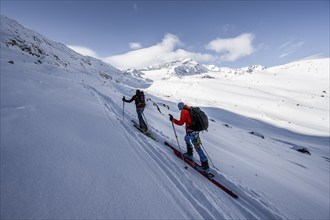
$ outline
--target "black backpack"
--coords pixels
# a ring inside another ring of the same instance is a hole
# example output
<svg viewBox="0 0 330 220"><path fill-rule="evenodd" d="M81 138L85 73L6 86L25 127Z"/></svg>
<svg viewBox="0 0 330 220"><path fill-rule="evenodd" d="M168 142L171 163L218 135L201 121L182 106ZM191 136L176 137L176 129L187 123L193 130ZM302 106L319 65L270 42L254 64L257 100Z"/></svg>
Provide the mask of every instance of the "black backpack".
<svg viewBox="0 0 330 220"><path fill-rule="evenodd" d="M145 107L146 105L144 92L142 91L138 91L136 95L136 103L137 107Z"/></svg>
<svg viewBox="0 0 330 220"><path fill-rule="evenodd" d="M209 125L208 118L206 114L198 107L191 107L190 112L191 117L192 121L192 126L190 126L190 129L196 131L200 131L207 130Z"/></svg>

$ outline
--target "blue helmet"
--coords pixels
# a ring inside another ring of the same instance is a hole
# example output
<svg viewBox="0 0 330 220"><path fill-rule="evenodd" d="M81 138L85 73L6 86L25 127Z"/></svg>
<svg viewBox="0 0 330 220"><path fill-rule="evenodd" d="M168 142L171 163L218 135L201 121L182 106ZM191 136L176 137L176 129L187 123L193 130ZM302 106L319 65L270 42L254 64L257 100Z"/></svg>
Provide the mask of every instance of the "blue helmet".
<svg viewBox="0 0 330 220"><path fill-rule="evenodd" d="M183 102L179 102L178 105L178 109L181 110L183 109L184 105L184 103Z"/></svg>

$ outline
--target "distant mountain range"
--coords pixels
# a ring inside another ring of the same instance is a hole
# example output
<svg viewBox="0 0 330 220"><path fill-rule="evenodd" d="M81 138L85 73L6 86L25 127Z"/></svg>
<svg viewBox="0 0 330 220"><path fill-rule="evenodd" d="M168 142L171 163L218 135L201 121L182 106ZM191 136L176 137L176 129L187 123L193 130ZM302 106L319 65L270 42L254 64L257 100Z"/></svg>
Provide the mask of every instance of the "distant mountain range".
<svg viewBox="0 0 330 220"><path fill-rule="evenodd" d="M166 70L166 76L163 77L170 77L175 76L182 77L192 75L196 75L205 73L210 72L234 73L239 74L247 73L251 73L255 71L260 71L265 69L267 68L261 65L254 65L237 69L233 69L225 67L219 67L215 65L204 65L197 62L190 58L187 58L183 59L160 65L150 66L146 68L139 70L139 71L162 70Z"/></svg>

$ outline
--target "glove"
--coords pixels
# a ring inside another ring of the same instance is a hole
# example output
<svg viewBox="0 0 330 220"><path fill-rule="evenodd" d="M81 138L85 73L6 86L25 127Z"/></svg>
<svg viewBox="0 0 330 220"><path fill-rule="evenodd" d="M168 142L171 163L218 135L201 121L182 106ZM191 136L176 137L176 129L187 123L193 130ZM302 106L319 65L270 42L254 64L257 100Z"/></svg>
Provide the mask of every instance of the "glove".
<svg viewBox="0 0 330 220"><path fill-rule="evenodd" d="M123 96L122 101L125 101L125 96Z"/></svg>
<svg viewBox="0 0 330 220"><path fill-rule="evenodd" d="M173 117L170 113L169 115L169 120L172 121L175 119Z"/></svg>

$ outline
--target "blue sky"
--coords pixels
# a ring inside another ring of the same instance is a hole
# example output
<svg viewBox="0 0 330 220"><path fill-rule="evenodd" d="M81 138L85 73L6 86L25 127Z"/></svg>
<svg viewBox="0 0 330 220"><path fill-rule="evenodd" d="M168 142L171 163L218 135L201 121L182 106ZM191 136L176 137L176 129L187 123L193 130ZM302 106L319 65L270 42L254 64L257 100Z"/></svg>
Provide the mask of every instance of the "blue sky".
<svg viewBox="0 0 330 220"><path fill-rule="evenodd" d="M139 68L189 57L201 63L236 68L258 64L269 67L287 63L293 61L313 57L329 57L329 1L234 1L176 1L172 0L164 1L100 1L96 0L90 1L33 1L1 0L1 14L13 19L30 29L38 32L51 40L63 43L85 55L90 55L104 60L121 69L132 68Z"/></svg>

